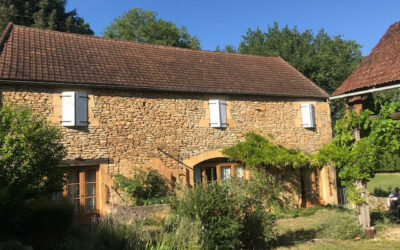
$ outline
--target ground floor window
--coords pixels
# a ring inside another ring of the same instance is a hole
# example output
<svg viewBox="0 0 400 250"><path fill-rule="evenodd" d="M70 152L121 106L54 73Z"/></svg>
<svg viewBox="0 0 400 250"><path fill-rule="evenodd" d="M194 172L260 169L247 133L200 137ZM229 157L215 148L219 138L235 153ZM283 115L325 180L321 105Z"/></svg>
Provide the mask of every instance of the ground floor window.
<svg viewBox="0 0 400 250"><path fill-rule="evenodd" d="M218 181L229 180L235 178L243 179L245 175L244 174L244 168L241 164L232 162L226 162L222 163L205 163L199 164L194 167L194 179L196 184L203 183L209 183L213 181Z"/></svg>
<svg viewBox="0 0 400 250"><path fill-rule="evenodd" d="M99 214L99 168L95 166L85 167L69 167L66 177L66 184L64 187L64 191L53 194L53 200L58 201L67 201L73 205L75 213L80 215L80 220L86 221L87 220L91 220L95 217L97 218Z"/></svg>

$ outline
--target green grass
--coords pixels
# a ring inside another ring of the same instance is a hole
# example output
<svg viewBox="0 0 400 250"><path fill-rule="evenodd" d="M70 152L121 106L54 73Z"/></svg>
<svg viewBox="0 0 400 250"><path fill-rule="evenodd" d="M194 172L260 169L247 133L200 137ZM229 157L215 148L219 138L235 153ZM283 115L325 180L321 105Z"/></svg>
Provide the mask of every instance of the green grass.
<svg viewBox="0 0 400 250"><path fill-rule="evenodd" d="M392 191L396 186L400 186L400 173L378 173L367 185L368 191L369 193L374 194L375 190L380 188L386 191L387 192Z"/></svg>
<svg viewBox="0 0 400 250"><path fill-rule="evenodd" d="M393 250L400 249L400 241L393 239L385 239L367 240L363 239L357 240L348 240L344 241L331 239L326 239L328 240L323 240L319 241L302 243L294 246L284 247L280 247L276 249L282 250L287 249L312 250L354 250L358 249L369 250L383 249L388 250Z"/></svg>
<svg viewBox="0 0 400 250"><path fill-rule="evenodd" d="M299 210L303 216L291 217L287 216L279 220L277 224L278 236L277 249L281 250L286 249L310 249L321 250L330 249L334 250L351 249L383 249L387 250L396 249L400 249L400 226L392 223L386 211L371 211L371 221L377 231L377 238L373 240L364 239L362 235L355 237L354 228L351 224L356 223L358 219L356 213L347 209L335 207L320 207L317 209L310 209L310 212L305 212L306 209ZM346 240L341 239L344 235Z"/></svg>

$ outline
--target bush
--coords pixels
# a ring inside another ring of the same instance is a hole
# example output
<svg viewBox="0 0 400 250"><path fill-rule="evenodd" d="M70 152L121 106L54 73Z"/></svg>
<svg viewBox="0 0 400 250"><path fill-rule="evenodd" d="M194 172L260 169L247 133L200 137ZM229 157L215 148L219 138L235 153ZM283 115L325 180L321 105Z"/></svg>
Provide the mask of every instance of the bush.
<svg viewBox="0 0 400 250"><path fill-rule="evenodd" d="M216 249L221 248L234 249L243 247L248 248L254 248L275 237L273 229L275 218L272 214L267 213L263 205L262 200L253 198L255 197L248 192L246 181L239 181L229 182L227 181L220 184L213 182L205 186L198 186L189 189L185 189L172 200L171 211L172 220L178 220L182 218L188 218L191 220L199 220L203 229L202 238L204 245L207 249Z"/></svg>
<svg viewBox="0 0 400 250"><path fill-rule="evenodd" d="M380 187L375 187L372 194L373 195L377 197L388 197L391 192L392 192L392 188L390 187L386 190L383 188L379 186Z"/></svg>
<svg viewBox="0 0 400 250"><path fill-rule="evenodd" d="M25 242L31 245L36 249L52 249L56 242L62 238L69 229L72 223L74 215L73 205L66 203L60 203L45 199L39 199L28 203L27 207L20 226L20 237Z"/></svg>
<svg viewBox="0 0 400 250"><path fill-rule="evenodd" d="M22 232L26 229L24 223L28 216L33 212L28 210L31 201L44 197L48 197L55 192L62 190L63 184L64 170L61 166L61 161L64 155L64 148L60 142L61 134L57 128L47 124L46 120L33 112L29 109L16 106L12 107L3 104L0 108L0 222L0 240L6 241L20 237Z"/></svg>
<svg viewBox="0 0 400 250"><path fill-rule="evenodd" d="M165 225L164 221L148 220L149 218L143 219L138 219L125 224L113 219L112 217L108 217L99 222L85 226L79 225L72 227L66 235L53 249L73 250L78 249L92 250L103 249L159 249L202 249L202 245L200 241L200 234L201 230L199 222L193 222L185 219L181 220L176 228L167 223Z"/></svg>
<svg viewBox="0 0 400 250"><path fill-rule="evenodd" d="M62 190L64 171L60 167L62 159L64 155L64 149L60 141L61 135L56 127L48 125L45 120L34 113L29 109L17 107L12 108L4 104L0 109L0 192L6 197L1 198L27 200L48 195ZM6 201L2 200L2 203L10 201L7 199Z"/></svg>
<svg viewBox="0 0 400 250"><path fill-rule="evenodd" d="M132 202L133 205L147 205L164 203L168 194L168 189L166 180L158 171L154 169L149 168L145 170L135 169L135 173L132 178L128 178L120 174L113 175L114 182L116 187L122 190L128 197Z"/></svg>

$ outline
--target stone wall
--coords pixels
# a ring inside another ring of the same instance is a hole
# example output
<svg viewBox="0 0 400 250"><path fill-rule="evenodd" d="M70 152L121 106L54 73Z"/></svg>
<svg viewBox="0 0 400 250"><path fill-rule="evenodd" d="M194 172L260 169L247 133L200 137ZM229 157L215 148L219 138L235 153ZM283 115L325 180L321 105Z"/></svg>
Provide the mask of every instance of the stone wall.
<svg viewBox="0 0 400 250"><path fill-rule="evenodd" d="M168 179L181 180L189 184L193 183L193 166L198 162L220 155L219 151L225 147L230 146L243 139L246 132L255 132L264 135L273 135L275 143L307 152L313 152L331 140L331 126L329 103L310 99L298 99L277 97L234 96L222 95L152 92L124 90L42 87L1 84L0 88L4 101L9 104L15 103L28 106L41 113L51 122L59 126L64 136L63 142L67 151L66 159L72 160L77 158L88 159L108 158L109 162L100 166L103 177L104 185L112 185L109 176L114 173L132 174L135 167L153 166L159 169ZM89 124L88 128L69 128L60 126L61 116L61 91L84 91L88 92ZM208 99L220 98L227 100L228 127L224 129L209 128ZM300 103L311 103L315 105L316 129L302 129Z"/></svg>

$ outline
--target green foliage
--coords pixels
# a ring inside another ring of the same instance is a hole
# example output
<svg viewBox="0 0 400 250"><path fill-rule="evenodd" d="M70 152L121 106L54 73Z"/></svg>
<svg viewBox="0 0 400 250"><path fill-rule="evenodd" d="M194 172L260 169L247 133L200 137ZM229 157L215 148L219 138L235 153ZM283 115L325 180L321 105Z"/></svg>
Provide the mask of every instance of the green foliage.
<svg viewBox="0 0 400 250"><path fill-rule="evenodd" d="M5 196L14 199L26 200L51 194L62 190L64 170L61 167L61 161L64 155L64 149L60 141L61 135L57 128L47 124L43 118L35 114L29 109L16 106L12 107L4 105L0 108L0 194L2 197L0 204L4 204L10 200L4 200Z"/></svg>
<svg viewBox="0 0 400 250"><path fill-rule="evenodd" d="M301 32L295 27L291 29L287 26L280 29L277 23L274 23L273 27L269 26L267 31L263 32L260 28L253 30L249 29L240 44L238 49L238 53L268 56L279 56L289 63L318 85L329 93L332 93L350 74L361 61L362 56L360 51L361 45L352 40L343 40L340 35L331 37L322 29L314 36L311 30Z"/></svg>
<svg viewBox="0 0 400 250"><path fill-rule="evenodd" d="M149 250L154 249L161 249L165 250L174 249L203 249L200 240L200 236L201 232L200 223L196 221L185 220L180 220L177 227L173 227L167 222L152 219L150 224L146 217L143 219L137 218L128 223L125 221L121 222L117 218L111 217L107 217L97 223L89 225L76 225L70 229L58 243L54 245L52 249L74 250L77 249L94 250L99 249L145 249Z"/></svg>
<svg viewBox="0 0 400 250"><path fill-rule="evenodd" d="M61 161L64 155L64 149L60 141L61 135L57 128L52 126L48 125L44 119L35 114L29 109L16 106L12 107L3 104L0 109L0 222L0 237L10 237L21 229L21 221L30 213L26 211L27 203L41 197L49 196L55 192L62 190L63 184L64 170L61 166Z"/></svg>
<svg viewBox="0 0 400 250"><path fill-rule="evenodd" d="M149 168L145 170L135 169L135 173L132 178L128 178L120 174L117 174L113 176L115 184L115 187L121 189L128 197L134 205L146 205L164 203L168 194L168 189L166 180L158 171L154 169Z"/></svg>
<svg viewBox="0 0 400 250"><path fill-rule="evenodd" d="M292 149L288 149L280 145L276 146L266 138L260 135L253 133L247 133L245 142L240 142L229 148L224 149L222 152L233 160L239 161L245 163L248 168L258 169L278 166L287 167L301 167L308 166L310 162L310 155L305 154L297 150Z"/></svg>
<svg viewBox="0 0 400 250"><path fill-rule="evenodd" d="M248 187L248 182L244 181L222 182L221 184L213 182L205 186L197 186L193 188L181 190L172 202L172 208L171 212L173 220L184 218L188 218L191 220L199 220L203 228L202 237L204 245L207 249L234 249L242 247L249 248L254 248L274 238L275 234L273 228L275 221L275 216L266 212L266 205L262 199L257 199ZM273 188L269 187L272 194Z"/></svg>
<svg viewBox="0 0 400 250"><path fill-rule="evenodd" d="M23 241L37 249L52 249L52 246L61 240L72 224L74 214L72 205L68 203L59 203L46 199L41 199L37 200L34 200L28 203L21 221L18 231L19 236L23 239Z"/></svg>
<svg viewBox="0 0 400 250"><path fill-rule="evenodd" d="M88 34L94 34L87 23L84 22L84 19L78 16L76 10L66 12L65 8L66 0L4 0L0 2L0 32L4 29L9 22L12 22L19 25L30 26L55 30L73 33Z"/></svg>
<svg viewBox="0 0 400 250"><path fill-rule="evenodd" d="M400 152L400 143L399 139L400 127L400 121L391 119L389 116L400 109L400 102L394 102L385 104L381 107L379 112L371 122L370 117L372 113L369 109L363 110L359 116L353 111L349 111L347 115L341 119L337 121L335 128L335 136L332 142L326 145L318 151L313 160L316 165L325 165L332 161L338 170L338 175L342 182L348 189L348 199L356 204L361 204L366 201L359 196L359 191L355 188L354 184L356 180L366 183L375 176L375 170L385 168L384 164L388 164L388 161L393 164ZM354 129L360 129L361 139L356 142L353 133Z"/></svg>
<svg viewBox="0 0 400 250"><path fill-rule="evenodd" d="M177 27L175 23L158 18L157 17L157 13L149 10L143 10L138 8L131 9L120 17L115 19L104 31L104 37L111 38L117 38L122 40L131 41L143 42L155 44L194 49L200 49L200 43L197 37L193 36L193 37L188 33L186 27Z"/></svg>
<svg viewBox="0 0 400 250"><path fill-rule="evenodd" d="M226 45L223 50L222 48L221 50L220 46L217 46L215 50L217 52L223 52L234 53L238 53L238 51L236 47L232 45Z"/></svg>

